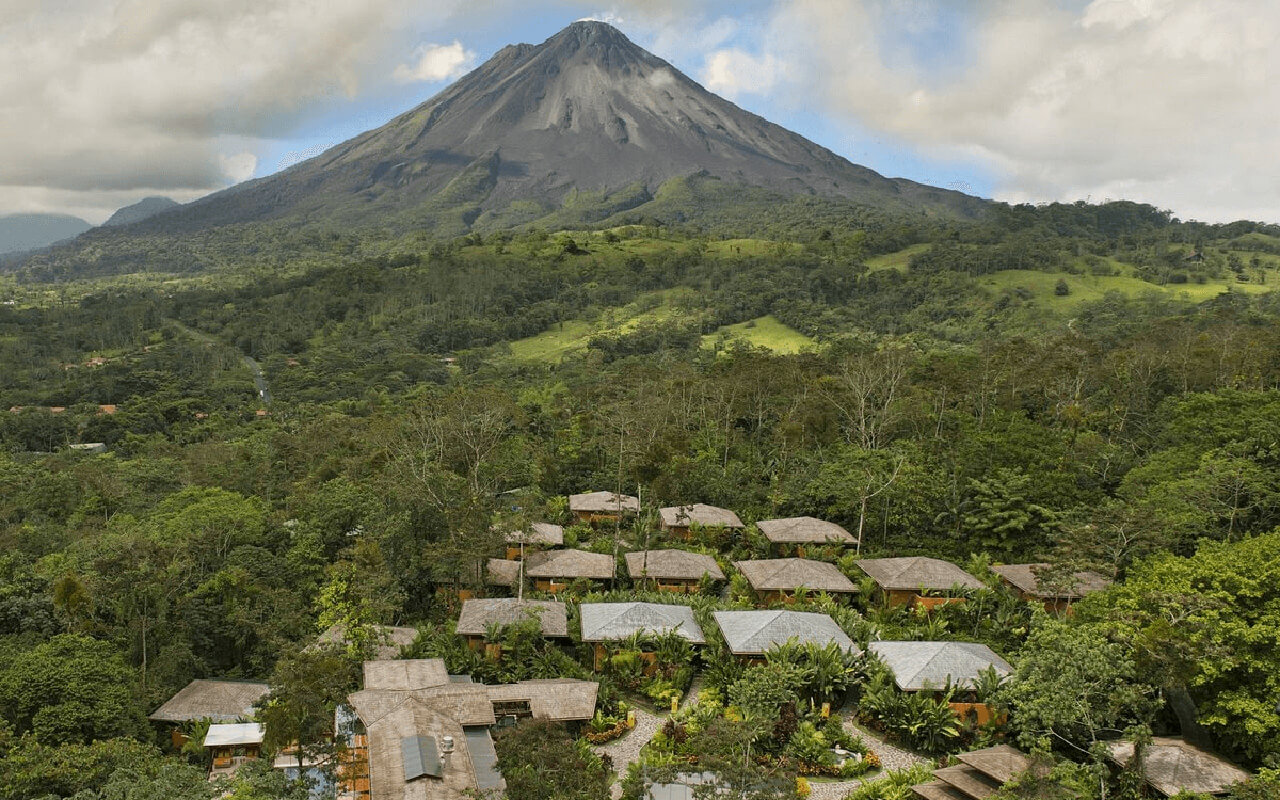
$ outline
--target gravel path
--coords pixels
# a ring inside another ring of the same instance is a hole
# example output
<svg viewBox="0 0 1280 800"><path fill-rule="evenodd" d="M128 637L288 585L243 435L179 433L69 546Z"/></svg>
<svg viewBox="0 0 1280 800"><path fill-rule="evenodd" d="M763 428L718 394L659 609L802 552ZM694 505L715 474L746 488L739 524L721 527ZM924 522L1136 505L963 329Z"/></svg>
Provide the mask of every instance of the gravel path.
<svg viewBox="0 0 1280 800"><path fill-rule="evenodd" d="M594 748L599 755L608 755L612 761L613 768L619 778L625 774L629 764L639 759L641 749L665 723L665 718L651 713L641 708L634 708L636 723L634 728L620 738ZM622 796L622 789L620 781L616 779L611 788L611 796L616 800Z"/></svg>
<svg viewBox="0 0 1280 800"><path fill-rule="evenodd" d="M880 757L883 769L879 775L883 775L884 771L902 769L927 761L924 757L889 744L857 723L853 711L849 710L842 715L842 722L847 731L860 737L866 746ZM863 783L863 778L848 781L824 782L810 781L811 789L810 800L843 800L846 794ZM869 779L873 782L879 776Z"/></svg>
<svg viewBox="0 0 1280 800"><path fill-rule="evenodd" d="M641 750L665 724L668 715L656 715L635 707L636 727L620 738L602 745L595 747L596 753L610 756L617 778L611 787L611 797L617 800L623 794L620 779L625 773L629 764L639 760ZM682 710L696 704L703 685L702 675L697 675L682 699L680 706Z"/></svg>

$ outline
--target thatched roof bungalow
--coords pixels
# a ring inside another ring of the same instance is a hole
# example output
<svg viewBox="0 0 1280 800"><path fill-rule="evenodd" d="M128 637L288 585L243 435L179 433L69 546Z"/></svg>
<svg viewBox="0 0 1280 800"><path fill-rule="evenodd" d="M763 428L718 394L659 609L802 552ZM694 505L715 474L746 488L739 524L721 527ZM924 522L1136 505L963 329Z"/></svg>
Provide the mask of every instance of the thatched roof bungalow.
<svg viewBox="0 0 1280 800"><path fill-rule="evenodd" d="M802 556L804 545L853 545L857 543L856 538L840 525L808 516L757 521L756 526L763 535L772 543L780 545L789 550L794 548Z"/></svg>
<svg viewBox="0 0 1280 800"><path fill-rule="evenodd" d="M660 527L664 530L687 537L690 527L696 524L704 527L741 530L744 526L737 514L730 510L700 503L696 504L663 508L659 509Z"/></svg>
<svg viewBox="0 0 1280 800"><path fill-rule="evenodd" d="M650 603L632 602L628 603L585 603L580 606L581 626L581 637L583 642L596 642L625 639L638 634L660 635L674 633L695 644L705 644L705 637L694 616L693 609L687 606Z"/></svg>
<svg viewBox="0 0 1280 800"><path fill-rule="evenodd" d="M990 568L998 575L1024 599L1042 602L1052 614L1066 609L1072 602L1092 593L1106 589L1112 582L1097 572L1081 571L1060 575L1056 574L1053 565L1041 563L1025 564L997 565Z"/></svg>
<svg viewBox="0 0 1280 800"><path fill-rule="evenodd" d="M634 581L653 580L659 590L685 592L696 588L705 576L716 581L722 581L726 578L713 556L674 549L627 552L625 559L629 575Z"/></svg>
<svg viewBox="0 0 1280 800"><path fill-rule="evenodd" d="M525 574L534 581L535 588L551 592L558 591L573 581L580 579L595 580L613 580L616 564L613 556L574 549L544 551L531 554L526 558Z"/></svg>
<svg viewBox="0 0 1280 800"><path fill-rule="evenodd" d="M1141 763L1144 779L1156 790L1167 797L1172 797L1184 792L1217 796L1227 794L1232 785L1248 779L1251 774L1220 757L1177 738L1155 737L1148 748L1143 750ZM1133 759L1135 742L1122 740L1109 743L1110 757L1124 767Z"/></svg>
<svg viewBox="0 0 1280 800"><path fill-rule="evenodd" d="M455 631L459 635L467 637L470 644L475 647L482 643L489 626L495 624L503 627L529 619L538 619L543 637L551 638L568 637L567 612L565 604L553 601L523 600L515 598L489 598L485 599L471 599L464 601Z"/></svg>
<svg viewBox="0 0 1280 800"><path fill-rule="evenodd" d="M767 601L783 600L793 596L800 589L815 593L848 594L857 593L857 588L837 567L827 562L798 558L738 561L733 564L745 577L758 597Z"/></svg>
<svg viewBox="0 0 1280 800"><path fill-rule="evenodd" d="M269 693L269 684L251 681L197 679L191 682L152 713L149 718L155 722L178 723L206 719L216 723L232 723L253 718L255 714L255 704Z"/></svg>
<svg viewBox="0 0 1280 800"><path fill-rule="evenodd" d="M617 520L624 513L639 513L640 503L638 497L603 491L569 495L569 510L579 522L592 522Z"/></svg>
<svg viewBox="0 0 1280 800"><path fill-rule="evenodd" d="M950 562L928 557L903 557L899 558L864 559L857 561L858 566L875 581L891 606L922 602L928 605L929 598L920 596L922 591L950 592L954 589L980 589L984 587L982 581Z"/></svg>

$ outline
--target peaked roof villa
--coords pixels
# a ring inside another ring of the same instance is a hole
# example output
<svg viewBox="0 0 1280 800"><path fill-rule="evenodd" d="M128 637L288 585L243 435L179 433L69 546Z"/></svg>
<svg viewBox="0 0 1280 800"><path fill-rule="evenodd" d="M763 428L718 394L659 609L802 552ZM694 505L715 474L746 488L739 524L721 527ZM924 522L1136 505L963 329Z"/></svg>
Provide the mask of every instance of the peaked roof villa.
<svg viewBox="0 0 1280 800"><path fill-rule="evenodd" d="M468 636L483 636L489 624L508 625L532 618L539 620L543 637L568 637L566 604L552 601L522 600L515 598L490 598L485 599L469 599L463 602L459 619L456 626L456 634Z"/></svg>
<svg viewBox="0 0 1280 800"><path fill-rule="evenodd" d="M856 538L840 525L808 516L757 521L756 526L770 542L782 544L856 544Z"/></svg>
<svg viewBox="0 0 1280 800"><path fill-rule="evenodd" d="M638 513L640 508L638 497L603 491L570 495L569 502L569 508L571 512L580 514L584 513L617 514L624 512Z"/></svg>
<svg viewBox="0 0 1280 800"><path fill-rule="evenodd" d="M527 556L525 574L532 578L601 579L605 580L614 578L615 572L615 561L612 555L595 553L573 549L536 552Z"/></svg>
<svg viewBox="0 0 1280 800"><path fill-rule="evenodd" d="M584 603L580 607L582 641L589 642L624 639L637 634L650 634L659 635L673 632L696 644L705 644L705 637L694 616L693 608L687 606L635 602L631 603Z"/></svg>
<svg viewBox="0 0 1280 800"><path fill-rule="evenodd" d="M1005 745L999 746L957 755L960 765L934 770L933 775L937 780L912 787L913 793L924 800L985 800L1006 783L1023 774L1032 767L1032 760L1015 748Z"/></svg>
<svg viewBox="0 0 1280 800"><path fill-rule="evenodd" d="M1142 766L1145 780L1164 796L1172 797L1183 792L1213 795L1226 794L1231 785L1248 779L1251 774L1220 757L1177 738L1155 737L1142 754ZM1109 743L1111 758L1122 766L1128 764L1134 753L1134 742L1121 740Z"/></svg>
<svg viewBox="0 0 1280 800"><path fill-rule="evenodd" d="M375 660L399 659L403 648L411 646L418 636L418 629L413 627L383 626L376 626L375 635ZM341 624L335 624L323 632L312 647L328 644L337 644L345 647L348 643L345 627Z"/></svg>
<svg viewBox="0 0 1280 800"><path fill-rule="evenodd" d="M160 722L183 722L204 719L208 719L216 723L231 723L252 718L255 713L255 703L269 693L269 686L265 683L248 681L196 679L190 683L152 713L148 719Z"/></svg>
<svg viewBox="0 0 1280 800"><path fill-rule="evenodd" d="M628 553L624 556L630 578L637 579L646 577L662 580L700 581L704 575L709 575L711 579L722 581L726 578L715 558L709 555L674 549L640 551Z"/></svg>
<svg viewBox="0 0 1280 800"><path fill-rule="evenodd" d="M902 691L941 690L948 685L971 689L980 672L993 667L1002 678L1012 672L1012 666L984 644L944 641L876 641L869 644L869 650L878 656L893 675L897 685Z"/></svg>
<svg viewBox="0 0 1280 800"><path fill-rule="evenodd" d="M528 529L508 532L505 536L506 542L517 545L521 543L528 545L536 545L556 547L564 545L564 530L562 526L543 522L529 524Z"/></svg>
<svg viewBox="0 0 1280 800"><path fill-rule="evenodd" d="M955 586L971 589L981 589L985 585L977 578L950 562L927 557L902 557L896 558L864 559L857 561L858 566L878 584L881 589L888 591L910 591L922 589L937 590L948 590Z"/></svg>
<svg viewBox="0 0 1280 800"><path fill-rule="evenodd" d="M822 591L832 593L854 593L859 590L833 563L800 558L735 561L734 566L741 572L756 592L791 592L801 588L815 592Z"/></svg>
<svg viewBox="0 0 1280 800"><path fill-rule="evenodd" d="M1049 564L1014 564L991 566L992 571L1027 597L1039 599L1078 599L1090 593L1100 591L1111 585L1111 581L1098 573L1091 571L1081 571L1073 573L1058 585L1048 578L1047 574L1053 567Z"/></svg>
<svg viewBox="0 0 1280 800"><path fill-rule="evenodd" d="M365 662L365 688L349 696L349 702L367 729L371 797L377 800L461 800L489 790L504 788L489 729L501 716L518 715L561 721L588 720L594 713L598 684L574 679L540 680L493 686L471 683L467 676L449 676L443 661L434 658L385 662Z"/></svg>
<svg viewBox="0 0 1280 800"><path fill-rule="evenodd" d="M737 514L730 510L699 503L690 505L661 508L659 512L662 528L686 528L693 524L697 524L708 527L720 527L734 529L739 529L744 527Z"/></svg>
<svg viewBox="0 0 1280 800"><path fill-rule="evenodd" d="M520 578L521 562L507 559L489 558L486 563L485 584L493 586L515 587Z"/></svg>
<svg viewBox="0 0 1280 800"><path fill-rule="evenodd" d="M799 612L783 610L746 610L742 611L715 611L713 616L732 654L743 656L760 656L776 645L783 644L793 639L802 644L811 642L823 646L834 642L847 652L856 653L860 650L829 615L813 612Z"/></svg>

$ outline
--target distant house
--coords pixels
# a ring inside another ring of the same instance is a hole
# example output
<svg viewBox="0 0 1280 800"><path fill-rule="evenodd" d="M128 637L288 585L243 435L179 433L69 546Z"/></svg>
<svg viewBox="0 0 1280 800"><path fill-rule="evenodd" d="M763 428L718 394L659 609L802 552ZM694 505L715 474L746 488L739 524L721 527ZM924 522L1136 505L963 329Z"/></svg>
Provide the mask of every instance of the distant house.
<svg viewBox="0 0 1280 800"><path fill-rule="evenodd" d="M1251 778L1250 773L1219 757L1177 738L1156 737L1142 752L1141 765L1144 779L1154 789L1167 797L1173 797L1184 792L1214 796L1227 795L1232 785ZM1118 765L1125 766L1134 758L1134 742L1121 740L1109 743L1110 756Z"/></svg>
<svg viewBox="0 0 1280 800"><path fill-rule="evenodd" d="M418 628L394 626L374 626L371 632L373 651L372 656L373 660L386 660L399 659L404 649L412 645L417 639L419 633ZM324 631L309 648L313 648L330 644L345 647L350 643L345 626L341 624L335 624Z"/></svg>
<svg viewBox="0 0 1280 800"><path fill-rule="evenodd" d="M545 551L529 554L525 560L525 573L534 583L535 588L541 591L559 592L575 580L610 581L615 577L616 564L612 555L593 553L580 550L569 549Z"/></svg>
<svg viewBox="0 0 1280 800"><path fill-rule="evenodd" d="M512 560L520 558L523 550L559 547L564 546L564 531L562 526L541 522L533 523L525 530L508 532L505 536L507 559Z"/></svg>
<svg viewBox="0 0 1280 800"><path fill-rule="evenodd" d="M252 723L219 723L210 725L203 743L203 748L208 752L212 765L210 773L211 778L234 775L242 765L260 757L264 733L262 724Z"/></svg>
<svg viewBox="0 0 1280 800"><path fill-rule="evenodd" d="M804 557L804 546L836 545L853 545L857 543L856 538L840 525L808 516L757 521L756 526L767 539L786 553L794 552L797 556Z"/></svg>
<svg viewBox="0 0 1280 800"><path fill-rule="evenodd" d="M979 589L985 586L980 580L952 563L928 557L904 557L899 558L865 559L857 561L858 566L874 580L890 606L917 604L930 607L948 602L952 598L940 598L925 596L926 591L949 593L954 589Z"/></svg>
<svg viewBox="0 0 1280 800"><path fill-rule="evenodd" d="M857 593L857 588L837 567L827 562L798 558L734 561L734 566L743 574L759 599L765 602L789 601L800 588L813 593L823 592L840 595Z"/></svg>
<svg viewBox="0 0 1280 800"><path fill-rule="evenodd" d="M563 638L568 636L567 613L565 604L553 601L521 600L514 598L491 598L487 599L470 599L465 601L455 630L457 634L466 637L469 647L475 650L484 650L486 632L492 624L503 627L529 619L538 620L543 637L551 638ZM500 655L500 651L489 651L492 656Z"/></svg>
<svg viewBox="0 0 1280 800"><path fill-rule="evenodd" d="M672 533L673 535L688 539L691 525L732 530L739 530L745 527L735 512L726 509L698 503L690 505L661 508L659 512L661 529Z"/></svg>
<svg viewBox="0 0 1280 800"><path fill-rule="evenodd" d="M610 492L598 491L589 493L571 495L569 499L569 510L580 523L595 523L603 521L616 521L625 513L637 514L641 508L637 497Z"/></svg>
<svg viewBox="0 0 1280 800"><path fill-rule="evenodd" d="M106 453L108 449L106 443L96 442L94 443L72 444L67 447L74 451L95 454L99 454Z"/></svg>
<svg viewBox="0 0 1280 800"><path fill-rule="evenodd" d="M1068 609L1074 601L1088 594L1102 590L1111 585L1111 581L1098 573L1091 571L1080 571L1058 578L1054 577L1052 564L1014 564L990 567L1025 600L1042 602L1049 613L1059 613Z"/></svg>
<svg viewBox="0 0 1280 800"><path fill-rule="evenodd" d="M914 794L923 800L984 800L997 792L1003 785L1029 771L1033 765L1032 760L1020 751L1006 744L962 754L955 757L961 762L955 766L934 770L933 775L937 780L911 787Z"/></svg>
<svg viewBox="0 0 1280 800"><path fill-rule="evenodd" d="M255 704L270 693L267 683L250 681L197 679L191 682L152 713L148 719L156 722L177 723L206 719L216 723L240 722L252 719L255 713Z"/></svg>
<svg viewBox="0 0 1280 800"><path fill-rule="evenodd" d="M625 557L628 572L633 581L652 580L659 591L688 592L697 590L704 576L716 581L722 581L726 578L713 556L674 549L642 551L627 553Z"/></svg>
<svg viewBox="0 0 1280 800"><path fill-rule="evenodd" d="M822 646L835 643L847 652L856 653L860 650L828 614L779 610L750 610L745 611L717 611L712 614L730 651L740 659L750 663L761 661L765 653L775 646L793 640L801 644L812 643Z"/></svg>
<svg viewBox="0 0 1280 800"><path fill-rule="evenodd" d="M489 727L523 717L579 724L594 715L598 685L594 682L560 679L490 686L472 683L467 676L449 676L441 660L427 659L402 662L370 662L365 664L365 688L349 696L349 703L367 730L365 763L347 765L355 774L366 774L371 800L463 800L488 792L500 792L506 788L498 769Z"/></svg>
<svg viewBox="0 0 1280 800"><path fill-rule="evenodd" d="M693 609L689 606L633 602L629 603L585 603L580 606L581 628L581 641L595 644L595 668L600 669L606 656L605 642L625 640L633 636L676 634L697 645L705 644L705 636L694 616Z"/></svg>

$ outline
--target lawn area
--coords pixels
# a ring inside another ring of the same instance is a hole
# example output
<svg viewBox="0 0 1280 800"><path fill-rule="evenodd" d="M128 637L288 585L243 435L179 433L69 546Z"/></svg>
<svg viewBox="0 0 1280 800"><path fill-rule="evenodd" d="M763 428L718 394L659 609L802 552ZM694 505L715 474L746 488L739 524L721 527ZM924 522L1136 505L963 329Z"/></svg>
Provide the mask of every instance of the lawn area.
<svg viewBox="0 0 1280 800"><path fill-rule="evenodd" d="M1137 297L1153 292L1176 298L1181 297L1193 302L1202 302L1230 290L1252 293L1263 293L1271 290L1270 286L1254 284L1239 284L1234 281L1218 280L1200 284L1194 283L1160 286L1127 276L1106 276L1070 275L1029 270L1009 270L978 277L978 284L994 291L1010 290L1021 287L1030 291L1038 303L1058 311L1070 312L1082 302L1101 300L1107 292L1117 291L1128 297ZM1060 278L1066 281L1071 293L1065 296L1055 295L1055 286Z"/></svg>
<svg viewBox="0 0 1280 800"><path fill-rule="evenodd" d="M914 255L928 250L932 244L923 243L914 245L896 252L872 257L864 262L870 272L888 269L895 269L903 272L907 269L909 259Z"/></svg>
<svg viewBox="0 0 1280 800"><path fill-rule="evenodd" d="M705 349L714 347L718 341L744 341L754 346L766 348L780 354L793 354L808 350L816 349L817 343L811 338L778 321L772 314L746 322L720 327L716 332L702 336L702 345Z"/></svg>
<svg viewBox="0 0 1280 800"><path fill-rule="evenodd" d="M576 320L564 321L537 335L510 342L511 356L518 361L527 361L558 363L565 357L585 350L591 337L600 333L629 331L645 321L661 321L683 312L676 303L691 292L686 289L674 289L649 293L633 304L619 308L607 309L596 321Z"/></svg>
<svg viewBox="0 0 1280 800"><path fill-rule="evenodd" d="M729 256L774 256L800 252L803 248L799 244L758 239L729 239L708 242L707 249L708 254L722 257Z"/></svg>

